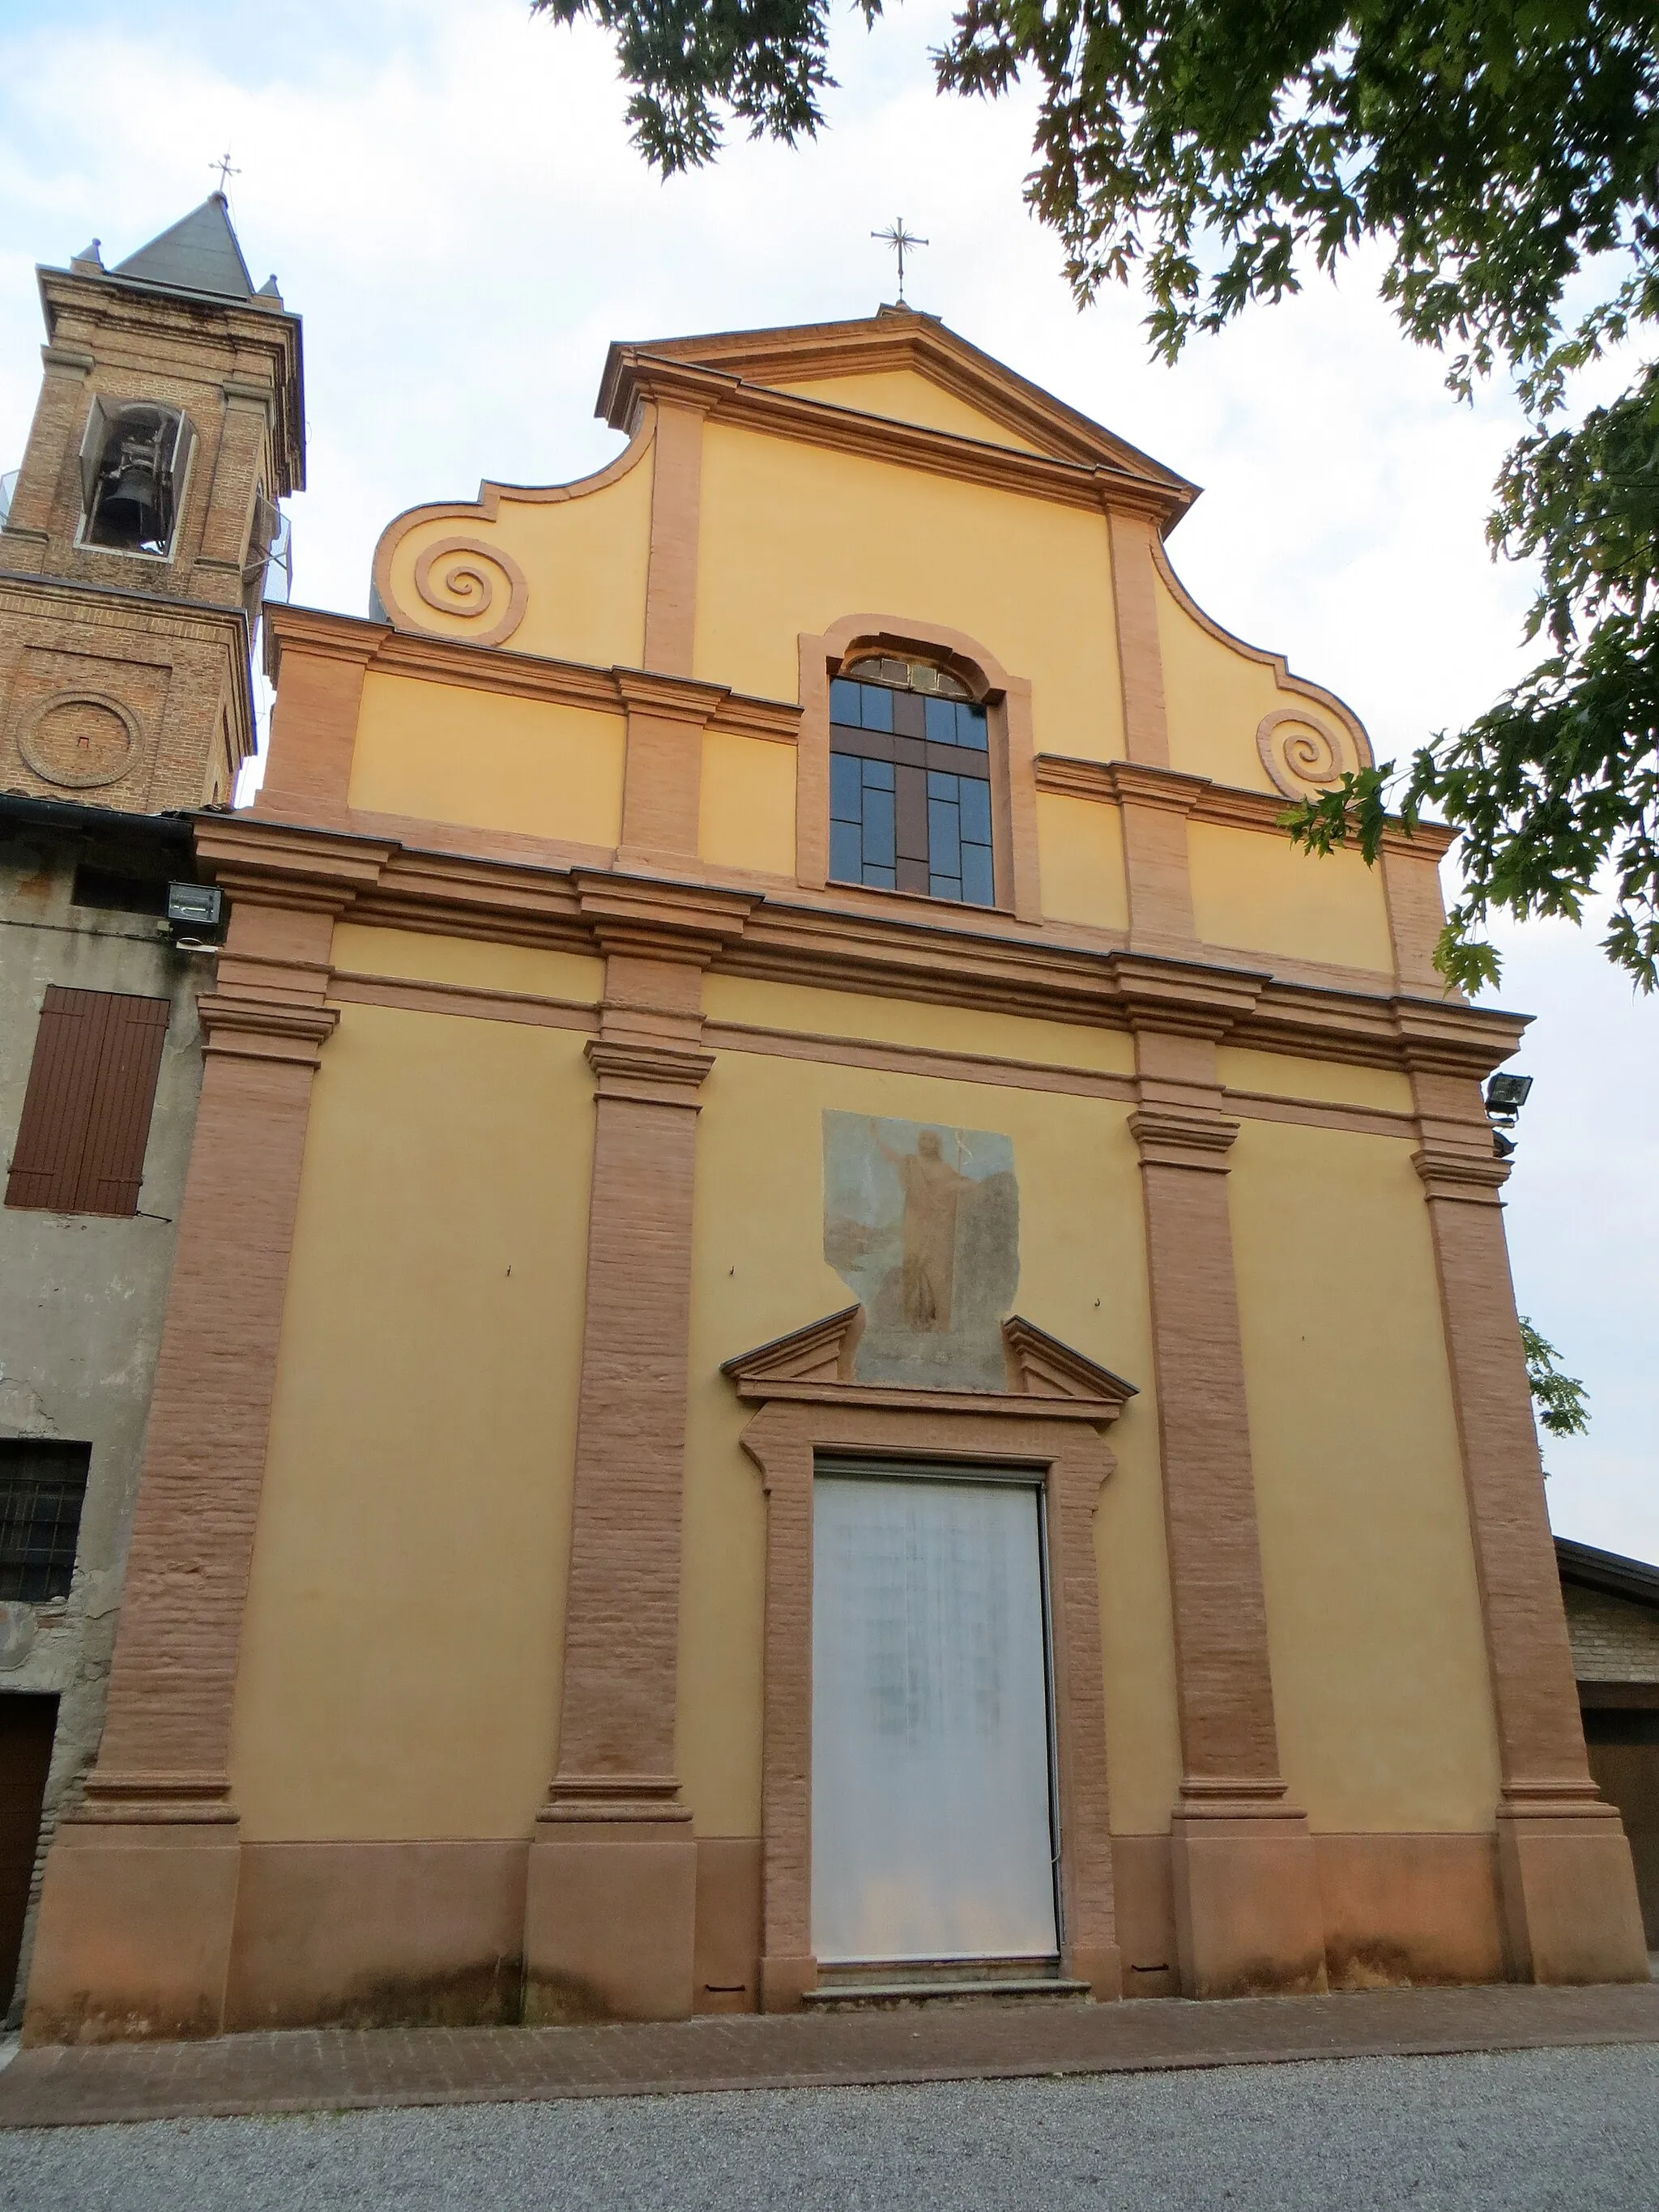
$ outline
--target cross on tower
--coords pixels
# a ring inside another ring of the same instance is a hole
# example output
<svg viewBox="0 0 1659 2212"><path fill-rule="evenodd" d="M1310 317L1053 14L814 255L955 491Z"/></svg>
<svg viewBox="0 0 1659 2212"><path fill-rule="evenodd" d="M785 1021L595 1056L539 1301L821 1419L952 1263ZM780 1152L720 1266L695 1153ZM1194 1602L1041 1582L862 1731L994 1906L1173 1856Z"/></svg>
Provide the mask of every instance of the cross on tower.
<svg viewBox="0 0 1659 2212"><path fill-rule="evenodd" d="M219 194L222 198L228 197L227 191L228 179L230 175L242 173L239 167L233 166L228 149L224 155L209 164L210 168L218 171L220 178Z"/></svg>
<svg viewBox="0 0 1659 2212"><path fill-rule="evenodd" d="M904 261L907 249L927 246L931 241L907 232L902 215L888 230L871 232L872 238L890 244L896 252L898 281L897 304L904 305Z"/></svg>

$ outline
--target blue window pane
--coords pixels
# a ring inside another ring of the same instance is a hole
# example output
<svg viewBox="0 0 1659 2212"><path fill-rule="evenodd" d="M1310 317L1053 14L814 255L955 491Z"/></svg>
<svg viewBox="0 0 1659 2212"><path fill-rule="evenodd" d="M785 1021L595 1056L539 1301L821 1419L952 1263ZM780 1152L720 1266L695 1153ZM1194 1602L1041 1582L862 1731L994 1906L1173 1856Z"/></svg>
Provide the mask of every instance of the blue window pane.
<svg viewBox="0 0 1659 2212"><path fill-rule="evenodd" d="M896 889L896 868L882 867L867 864L863 872L863 882L870 887Z"/></svg>
<svg viewBox="0 0 1659 2212"><path fill-rule="evenodd" d="M971 844L964 842L962 847L963 895L967 902L986 906L994 905L994 871L991 848L985 845Z"/></svg>
<svg viewBox="0 0 1659 2212"><path fill-rule="evenodd" d="M856 883L860 880L862 854L861 830L856 824L832 821L830 827L831 845L830 874L834 880Z"/></svg>
<svg viewBox="0 0 1659 2212"><path fill-rule="evenodd" d="M957 742L957 702L945 699L930 697L925 700L927 736L929 741L953 744Z"/></svg>
<svg viewBox="0 0 1659 2212"><path fill-rule="evenodd" d="M963 746L983 751L988 749L987 715L985 708L963 702L956 702L957 742Z"/></svg>
<svg viewBox="0 0 1659 2212"><path fill-rule="evenodd" d="M933 873L930 877L930 893L933 897L961 902L963 898L962 883L959 878Z"/></svg>
<svg viewBox="0 0 1659 2212"><path fill-rule="evenodd" d="M937 800L955 805L957 801L961 780L954 775L929 770L928 775L928 794L931 800Z"/></svg>
<svg viewBox="0 0 1659 2212"><path fill-rule="evenodd" d="M868 730L890 732L892 728L892 692L883 686L860 684L854 687L861 693L862 726Z"/></svg>
<svg viewBox="0 0 1659 2212"><path fill-rule="evenodd" d="M989 784L982 781L965 776L957 780L962 835L963 838L989 846L992 841Z"/></svg>
<svg viewBox="0 0 1659 2212"><path fill-rule="evenodd" d="M961 873L957 810L954 805L930 799L929 806L929 861L932 869L953 877Z"/></svg>
<svg viewBox="0 0 1659 2212"><path fill-rule="evenodd" d="M861 818L861 769L864 764L858 757L832 752L830 758L831 772L831 816L836 820L856 823Z"/></svg>
<svg viewBox="0 0 1659 2212"><path fill-rule="evenodd" d="M832 721L854 727L860 726L860 695L863 686L848 679L836 678L832 680L830 687L830 717Z"/></svg>
<svg viewBox="0 0 1659 2212"><path fill-rule="evenodd" d="M891 793L871 789L864 794L863 849L866 864L890 867L896 866L895 799Z"/></svg>
<svg viewBox="0 0 1659 2212"><path fill-rule="evenodd" d="M862 781L865 790L880 790L890 792L894 789L894 765L890 763L865 759L862 764Z"/></svg>

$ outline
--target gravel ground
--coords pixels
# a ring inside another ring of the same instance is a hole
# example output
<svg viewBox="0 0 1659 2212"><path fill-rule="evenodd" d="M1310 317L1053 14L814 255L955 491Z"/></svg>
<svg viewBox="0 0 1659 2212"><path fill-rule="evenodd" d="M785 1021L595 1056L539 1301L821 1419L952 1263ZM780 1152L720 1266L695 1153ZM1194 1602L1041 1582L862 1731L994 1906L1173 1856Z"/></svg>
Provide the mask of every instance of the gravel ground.
<svg viewBox="0 0 1659 2212"><path fill-rule="evenodd" d="M1059 2080L696 2095L52 2130L0 2136L0 2205L11 2212L1199 2212L1232 2205L1255 2212L1511 2212L1511 2208L1648 2212L1659 2204L1659 2046L1248 2067Z"/></svg>

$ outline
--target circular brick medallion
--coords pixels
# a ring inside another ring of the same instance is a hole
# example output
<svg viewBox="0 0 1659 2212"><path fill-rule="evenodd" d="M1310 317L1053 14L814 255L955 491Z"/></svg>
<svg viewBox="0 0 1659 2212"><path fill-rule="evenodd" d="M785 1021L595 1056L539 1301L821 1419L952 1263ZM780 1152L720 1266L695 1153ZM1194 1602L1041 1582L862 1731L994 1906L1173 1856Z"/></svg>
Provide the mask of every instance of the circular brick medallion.
<svg viewBox="0 0 1659 2212"><path fill-rule="evenodd" d="M86 789L114 783L129 772L138 752L138 729L134 717L120 702L102 694L65 691L52 695L37 703L18 738L18 750L27 766L44 781L65 789Z"/></svg>

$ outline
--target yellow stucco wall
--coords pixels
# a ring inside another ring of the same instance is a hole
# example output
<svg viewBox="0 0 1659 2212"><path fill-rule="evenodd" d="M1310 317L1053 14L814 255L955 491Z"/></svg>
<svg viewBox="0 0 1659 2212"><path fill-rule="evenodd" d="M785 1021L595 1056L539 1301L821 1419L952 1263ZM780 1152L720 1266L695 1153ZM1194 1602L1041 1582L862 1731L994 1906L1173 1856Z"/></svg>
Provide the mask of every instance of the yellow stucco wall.
<svg viewBox="0 0 1659 2212"><path fill-rule="evenodd" d="M1042 449L1022 438L994 417L915 371L897 370L842 375L781 385L775 388L824 403L937 429L1028 453L1037 453Z"/></svg>
<svg viewBox="0 0 1659 2212"><path fill-rule="evenodd" d="M1224 1045L1217 1049L1218 1073L1222 1084L1235 1091L1313 1102L1329 1102L1404 1114L1413 1111L1412 1079L1401 1072Z"/></svg>
<svg viewBox="0 0 1659 2212"><path fill-rule="evenodd" d="M1119 808L1060 793L1038 792L1036 803L1040 858L1042 902L1044 918L1121 932L1129 927L1128 890Z"/></svg>
<svg viewBox="0 0 1659 2212"><path fill-rule="evenodd" d="M340 921L332 935L332 965L340 973L427 981L465 988L495 991L597 1006L603 988L604 962L599 958L556 949L507 945Z"/></svg>
<svg viewBox="0 0 1659 2212"><path fill-rule="evenodd" d="M1245 1120L1236 1142L1229 1184L1272 1667L1282 1765L1292 1797L1323 1831L1484 1831L1491 1828L1499 1780L1479 1603L1428 1224L1408 1141Z"/></svg>
<svg viewBox="0 0 1659 2212"><path fill-rule="evenodd" d="M1127 1031L824 989L774 984L763 981L710 973L704 978L703 1005L706 1019L799 1035L874 1042L1125 1075L1133 1072L1135 1047Z"/></svg>
<svg viewBox="0 0 1659 2212"><path fill-rule="evenodd" d="M725 732L708 731L702 741L699 801L698 854L711 865L781 875L793 883L795 878L796 754L794 746Z"/></svg>
<svg viewBox="0 0 1659 2212"><path fill-rule="evenodd" d="M1194 920L1199 938L1206 944L1363 969L1387 975L1394 969L1392 942L1382 880L1356 853L1341 849L1324 856L1310 855L1279 836L1217 823L1193 822L1188 825Z"/></svg>
<svg viewBox="0 0 1659 2212"><path fill-rule="evenodd" d="M519 498L502 489L495 518L453 511L421 519L401 540L392 556L392 598L420 629L457 639L471 637L507 611L507 580L500 570L488 571L496 598L487 613L471 618L422 600L414 587L415 567L425 549L456 538L507 553L521 569L530 586L523 617L507 644L510 651L575 660L599 666L638 665L642 659L646 575L648 558L653 447L641 441L632 462L612 482L550 502Z"/></svg>
<svg viewBox="0 0 1659 2212"><path fill-rule="evenodd" d="M495 1838L526 1834L553 1768L561 1658L593 1105L580 1033L347 1005L316 1079L234 1717L231 1774L246 1839Z"/></svg>
<svg viewBox="0 0 1659 2212"><path fill-rule="evenodd" d="M846 1304L847 1285L823 1260L822 1112L830 1109L998 1130L1012 1139L1021 1204L1019 1311L1142 1387L1111 1436L1120 1467L1103 1493L1097 1521L1114 1827L1125 1833L1164 1827L1178 1778L1174 1674L1139 1186L1127 1106L722 1050L705 1085L699 1130L677 1758L700 1833L752 1836L759 1828L765 1506L757 1474L737 1441L747 1416L718 1370L722 1360ZM785 987L763 987L782 1002L799 995Z"/></svg>
<svg viewBox="0 0 1659 2212"><path fill-rule="evenodd" d="M1279 689L1273 669L1208 631L1159 577L1155 583L1170 767L1183 772L1206 776L1228 786L1267 791L1274 790L1256 749L1255 732L1263 716L1291 702Z"/></svg>
<svg viewBox="0 0 1659 2212"><path fill-rule="evenodd" d="M1121 757L1123 743L1106 526L1102 515L872 459L712 423L705 428L694 674L767 698L799 696L799 633L818 633L845 616L874 611L900 623L907 617L968 633L1013 673L1032 680L1037 748L1087 757Z"/></svg>
<svg viewBox="0 0 1659 2212"><path fill-rule="evenodd" d="M349 794L353 808L612 848L620 835L625 732L622 714L371 672L365 679Z"/></svg>

